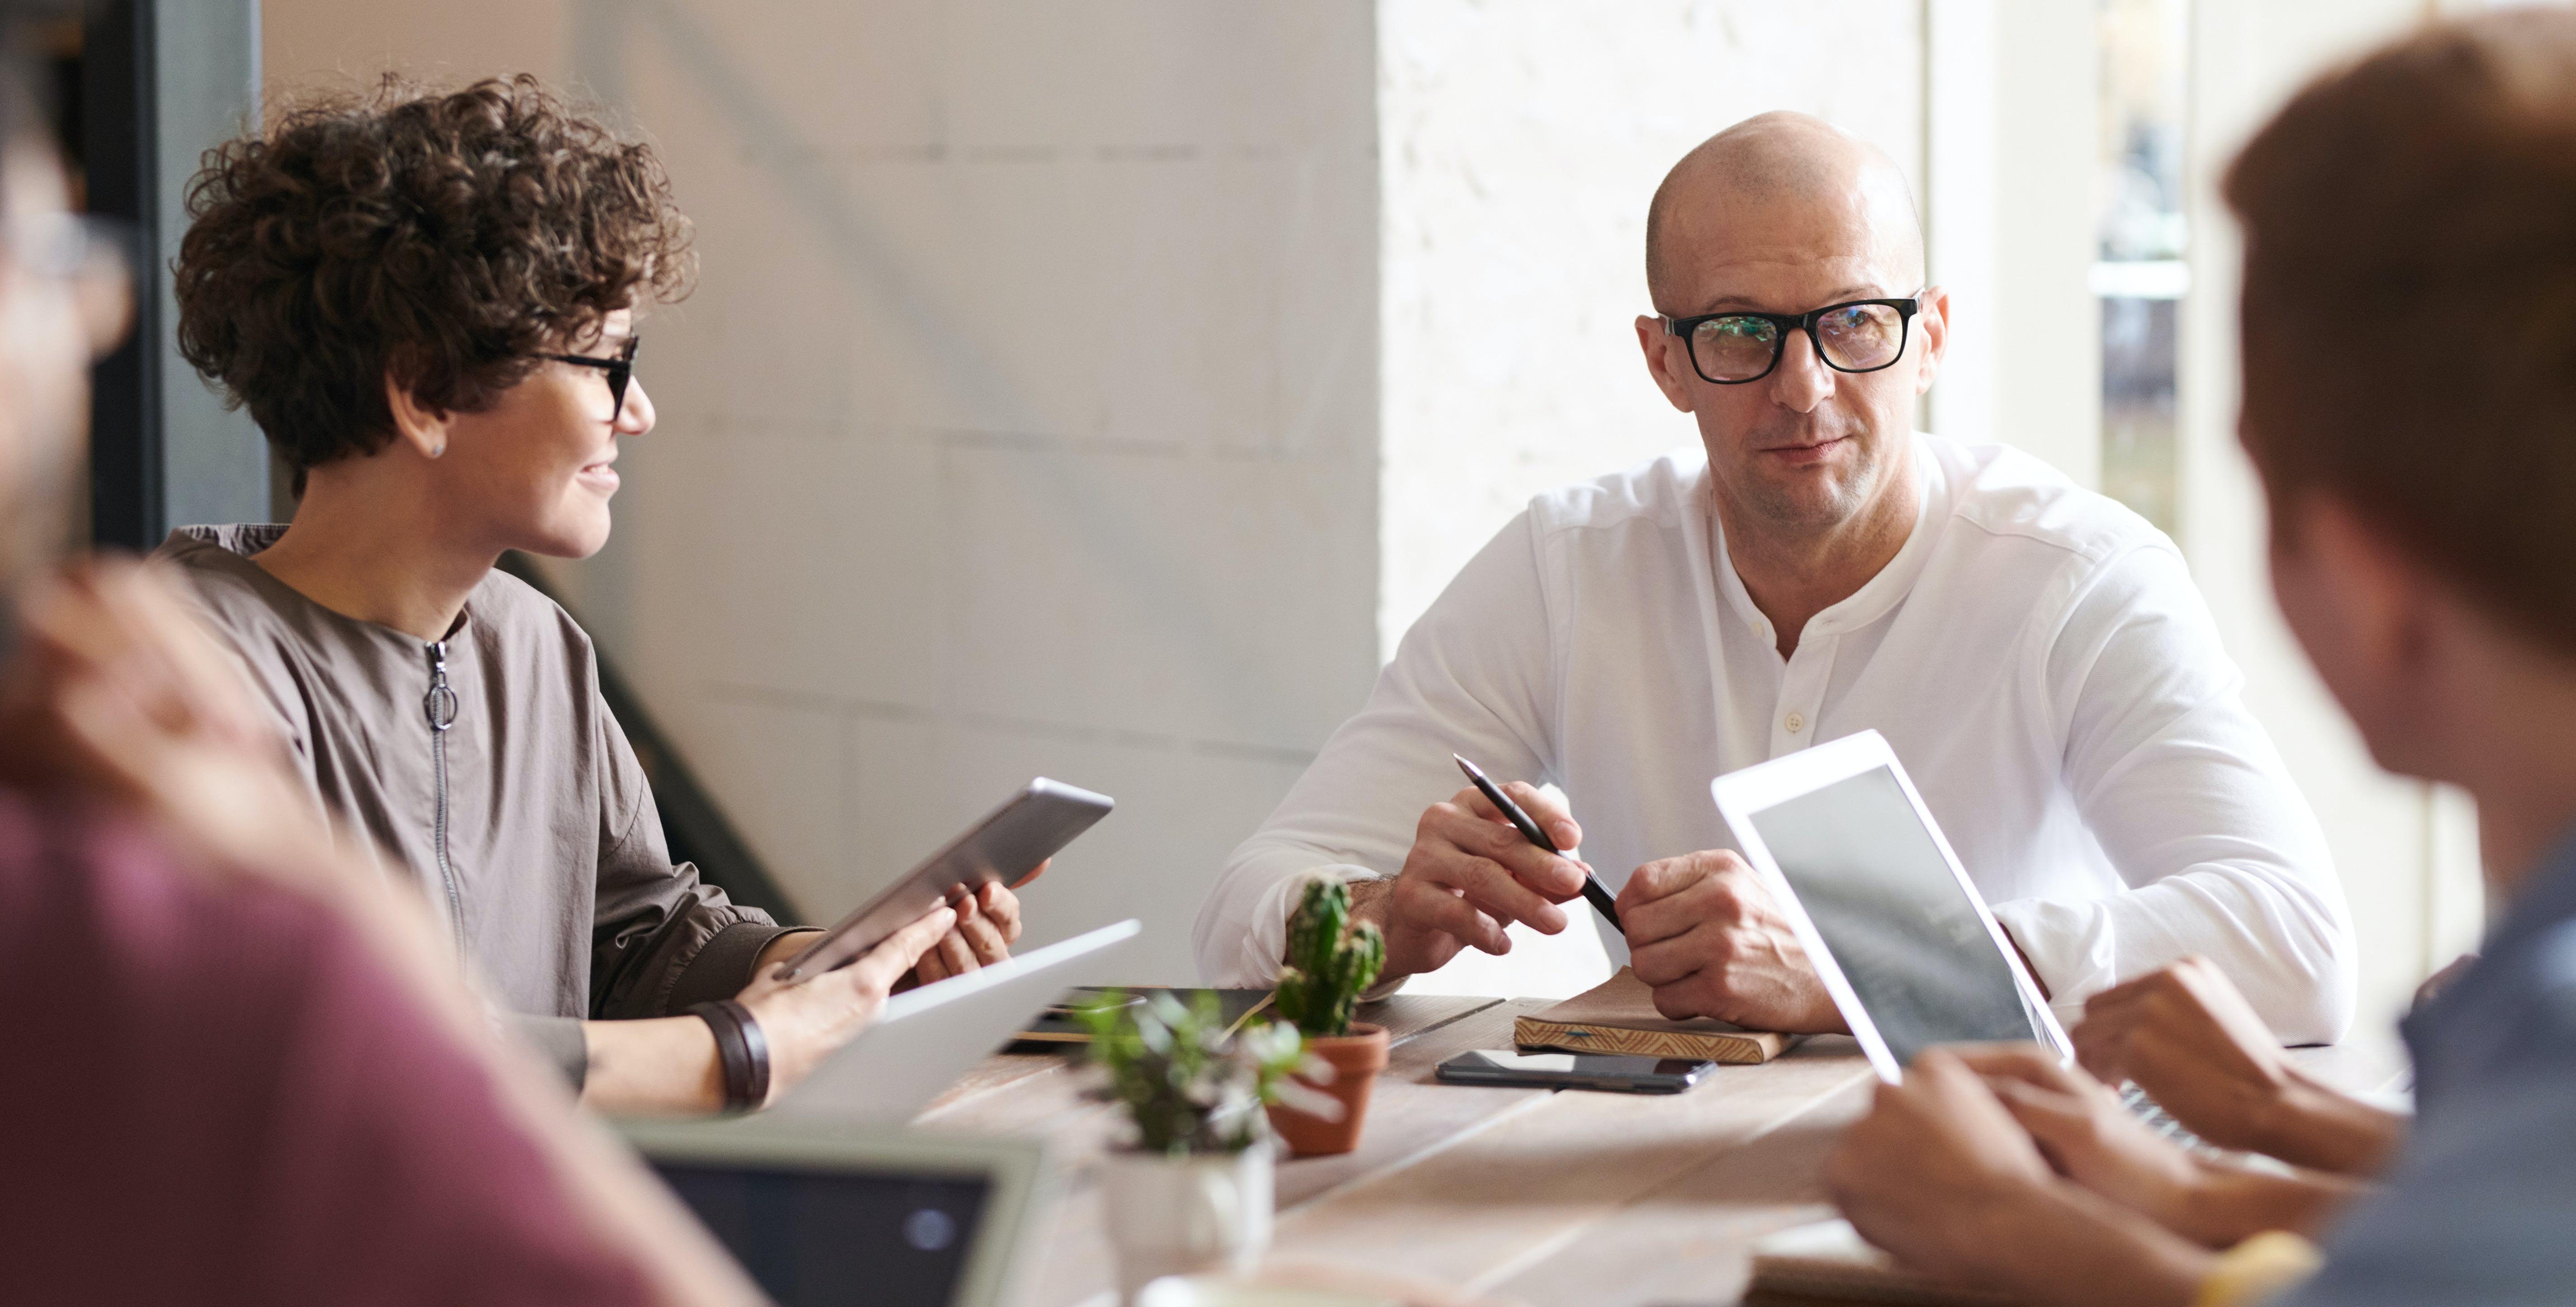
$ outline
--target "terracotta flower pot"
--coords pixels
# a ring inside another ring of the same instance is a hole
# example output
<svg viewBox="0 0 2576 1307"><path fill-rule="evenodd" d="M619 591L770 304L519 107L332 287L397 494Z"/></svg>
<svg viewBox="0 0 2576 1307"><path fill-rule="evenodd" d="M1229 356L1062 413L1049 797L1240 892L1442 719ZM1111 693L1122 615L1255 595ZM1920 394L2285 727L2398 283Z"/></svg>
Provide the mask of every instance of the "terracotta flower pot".
<svg viewBox="0 0 2576 1307"><path fill-rule="evenodd" d="M1390 1038L1385 1027L1353 1021L1350 1035L1309 1038L1308 1048L1334 1069L1330 1084L1312 1086L1340 1102L1342 1109L1339 1120L1329 1120L1279 1104L1268 1108L1273 1128L1296 1156L1336 1155L1352 1152L1359 1141L1374 1080L1388 1064Z"/></svg>

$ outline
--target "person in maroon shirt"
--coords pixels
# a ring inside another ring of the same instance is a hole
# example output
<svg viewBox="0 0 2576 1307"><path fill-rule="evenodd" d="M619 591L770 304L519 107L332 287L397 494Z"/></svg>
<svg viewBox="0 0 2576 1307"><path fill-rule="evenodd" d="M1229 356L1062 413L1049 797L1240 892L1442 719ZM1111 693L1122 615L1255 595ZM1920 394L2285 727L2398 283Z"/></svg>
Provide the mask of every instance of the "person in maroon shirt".
<svg viewBox="0 0 2576 1307"><path fill-rule="evenodd" d="M53 568L43 542L60 540L67 460L86 406L86 364L121 335L129 312L121 274L64 208L65 179L32 123L18 76L0 67L0 991L8 1005L0 1100L0 1302L750 1303L760 1296L633 1158L575 1112L559 1080L501 1037L420 904L338 847L251 719L241 688L166 581L129 562ZM928 946L947 923L925 919L912 951Z"/></svg>

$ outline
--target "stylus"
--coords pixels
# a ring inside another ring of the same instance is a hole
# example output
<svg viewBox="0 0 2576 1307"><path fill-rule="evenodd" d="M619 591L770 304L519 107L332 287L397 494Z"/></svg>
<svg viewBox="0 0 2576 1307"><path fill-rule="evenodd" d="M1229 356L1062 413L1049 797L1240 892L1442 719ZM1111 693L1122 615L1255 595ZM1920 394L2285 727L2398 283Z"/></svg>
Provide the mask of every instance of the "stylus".
<svg viewBox="0 0 2576 1307"><path fill-rule="evenodd" d="M1512 800L1477 766L1454 752L1453 759L1476 787L1530 843L1552 854L1562 857L1562 852L1530 816ZM1614 929L1622 929L1615 907L1615 898L1587 868L1584 872L1583 895Z"/></svg>

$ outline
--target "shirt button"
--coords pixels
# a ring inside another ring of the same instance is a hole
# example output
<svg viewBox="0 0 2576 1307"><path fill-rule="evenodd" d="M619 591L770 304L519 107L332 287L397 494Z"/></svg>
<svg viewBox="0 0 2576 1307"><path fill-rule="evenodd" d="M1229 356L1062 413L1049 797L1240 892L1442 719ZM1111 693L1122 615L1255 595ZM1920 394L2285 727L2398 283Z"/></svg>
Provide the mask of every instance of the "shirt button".
<svg viewBox="0 0 2576 1307"><path fill-rule="evenodd" d="M1792 734L1799 733L1803 728L1805 720L1801 713L1793 711L1786 715L1784 723L1786 730Z"/></svg>

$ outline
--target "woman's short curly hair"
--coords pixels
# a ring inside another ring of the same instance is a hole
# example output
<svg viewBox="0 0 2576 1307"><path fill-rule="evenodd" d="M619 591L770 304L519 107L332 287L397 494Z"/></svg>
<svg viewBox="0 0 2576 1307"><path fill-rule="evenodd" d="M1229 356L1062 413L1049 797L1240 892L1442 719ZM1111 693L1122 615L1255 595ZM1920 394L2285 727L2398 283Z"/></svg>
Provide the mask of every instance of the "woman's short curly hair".
<svg viewBox="0 0 2576 1307"><path fill-rule="evenodd" d="M597 327L611 311L684 296L693 272L689 224L673 205L667 172L647 145L622 138L523 75L425 95L390 78L371 95L318 98L291 108L267 130L212 150L187 195L192 224L182 242L175 275L180 352L250 414L296 471L381 449L395 434L385 386L389 377L434 412L478 412L532 372L535 352L560 350Z"/></svg>

